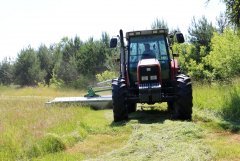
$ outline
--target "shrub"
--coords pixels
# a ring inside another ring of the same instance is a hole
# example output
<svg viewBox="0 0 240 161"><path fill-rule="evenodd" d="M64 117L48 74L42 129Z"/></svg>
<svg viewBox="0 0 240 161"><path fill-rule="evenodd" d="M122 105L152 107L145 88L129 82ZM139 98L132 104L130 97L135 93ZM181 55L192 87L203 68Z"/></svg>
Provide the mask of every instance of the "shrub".
<svg viewBox="0 0 240 161"><path fill-rule="evenodd" d="M102 73L96 75L97 82L98 81L100 82L115 78L117 77L117 73L116 73L112 71L107 70Z"/></svg>
<svg viewBox="0 0 240 161"><path fill-rule="evenodd" d="M79 78L71 83L70 86L71 87L78 89L86 89L92 82L91 76L80 75Z"/></svg>
<svg viewBox="0 0 240 161"><path fill-rule="evenodd" d="M63 80L57 78L57 77L53 71L52 79L51 77L50 82L50 87L55 88L59 88L63 86L64 84Z"/></svg>
<svg viewBox="0 0 240 161"><path fill-rule="evenodd" d="M59 152L65 149L66 147L61 138L55 135L50 134L35 143L33 146L31 146L27 152L28 157L30 158L37 157L43 155L45 155L51 153Z"/></svg>

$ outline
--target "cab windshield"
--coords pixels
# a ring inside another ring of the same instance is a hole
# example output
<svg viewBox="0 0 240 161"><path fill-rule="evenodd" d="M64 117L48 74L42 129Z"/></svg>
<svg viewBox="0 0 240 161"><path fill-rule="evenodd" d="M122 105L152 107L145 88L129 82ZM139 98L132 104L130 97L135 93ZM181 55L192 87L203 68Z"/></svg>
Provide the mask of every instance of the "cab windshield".
<svg viewBox="0 0 240 161"><path fill-rule="evenodd" d="M159 61L168 59L168 56L166 47L165 37L162 35L152 35L154 36L138 37L134 37L130 38L129 51L129 63L138 63L139 60L146 58L155 58L159 60Z"/></svg>
<svg viewBox="0 0 240 161"><path fill-rule="evenodd" d="M142 36L136 37L130 37L128 47L129 47L128 51L128 63L129 71L128 69L129 74L130 84L134 85L135 83L136 85L137 77L137 67L138 63L141 59L145 59L154 58L158 60L161 66L162 79L168 79L170 71L169 70L169 56L167 48L166 39L164 35L149 35L151 36L140 37Z"/></svg>

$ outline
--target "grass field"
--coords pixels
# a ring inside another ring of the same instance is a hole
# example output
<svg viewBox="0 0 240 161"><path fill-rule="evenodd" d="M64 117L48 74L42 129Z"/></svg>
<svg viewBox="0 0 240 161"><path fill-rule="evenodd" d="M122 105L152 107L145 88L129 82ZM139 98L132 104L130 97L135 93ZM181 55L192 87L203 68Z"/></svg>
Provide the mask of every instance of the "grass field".
<svg viewBox="0 0 240 161"><path fill-rule="evenodd" d="M87 107L67 106L53 106L49 107L45 106L45 102L57 96L78 96L84 93L81 91L66 89L52 89L43 87L33 88L0 87L0 160L83 160L87 159L94 160L179 160L240 160L240 85L240 81L237 80L231 84L226 85L222 84L206 85L195 84L193 92L194 101L193 114L193 121L189 122L173 121L169 120L169 115L165 110L167 105L161 104L153 109L145 107L143 111L139 107L137 112L131 114L129 122L113 123L112 110L107 110L96 111Z"/></svg>

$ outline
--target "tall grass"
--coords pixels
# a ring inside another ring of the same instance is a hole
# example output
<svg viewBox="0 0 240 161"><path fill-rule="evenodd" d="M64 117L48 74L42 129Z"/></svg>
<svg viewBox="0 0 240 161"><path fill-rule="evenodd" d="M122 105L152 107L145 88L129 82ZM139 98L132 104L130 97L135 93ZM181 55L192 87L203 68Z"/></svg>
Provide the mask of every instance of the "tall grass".
<svg viewBox="0 0 240 161"><path fill-rule="evenodd" d="M240 83L239 79L237 80L232 81L234 82L228 84L222 83L218 83L210 85L204 85L196 84L195 83L193 92L194 114L195 119L205 121L205 122L212 121L218 122L218 123L222 128L229 129L233 131L239 131L240 129Z"/></svg>
<svg viewBox="0 0 240 161"><path fill-rule="evenodd" d="M234 121L240 123L240 85L234 85L230 91L228 95L225 96L224 101L225 101L223 105L222 106L222 115L225 120Z"/></svg>
<svg viewBox="0 0 240 161"><path fill-rule="evenodd" d="M100 134L105 134L114 137L118 133L120 138L122 137L122 132L126 136L119 140L116 139L117 143L124 142L130 130L129 126L124 128L110 126L112 119L111 111L106 117L106 111L94 111L87 107L70 106L68 107L55 106L49 107L45 106L45 102L54 97L59 96L78 96L83 94L78 91L72 90L61 90L45 88L23 88L19 89L0 87L1 91L0 96L0 160L31 160L35 158L43 158L48 156L51 154L59 153L59 158L56 160L60 160L63 155L69 156L72 154L67 154L67 149L73 147L78 143L83 141L91 135ZM75 154L79 158L84 158L89 157L86 153Z"/></svg>

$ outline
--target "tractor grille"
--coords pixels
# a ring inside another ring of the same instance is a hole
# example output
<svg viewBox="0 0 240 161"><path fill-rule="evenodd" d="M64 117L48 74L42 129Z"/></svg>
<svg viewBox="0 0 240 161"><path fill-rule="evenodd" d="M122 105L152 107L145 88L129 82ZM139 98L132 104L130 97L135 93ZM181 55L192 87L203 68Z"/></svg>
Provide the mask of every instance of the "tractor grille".
<svg viewBox="0 0 240 161"><path fill-rule="evenodd" d="M159 83L144 83L139 85L139 101L142 103L149 103L151 104L156 102L160 102L161 98L161 84Z"/></svg>
<svg viewBox="0 0 240 161"><path fill-rule="evenodd" d="M140 91L142 89L154 89L161 88L161 84L159 83L142 83L144 84L140 84L139 87Z"/></svg>
<svg viewBox="0 0 240 161"><path fill-rule="evenodd" d="M145 84L144 86L148 85L146 84L151 84L158 83L160 81L159 78L159 72L160 74L159 67L157 66L142 66L144 67L140 67L139 71L140 79L139 77L140 81L140 84Z"/></svg>

